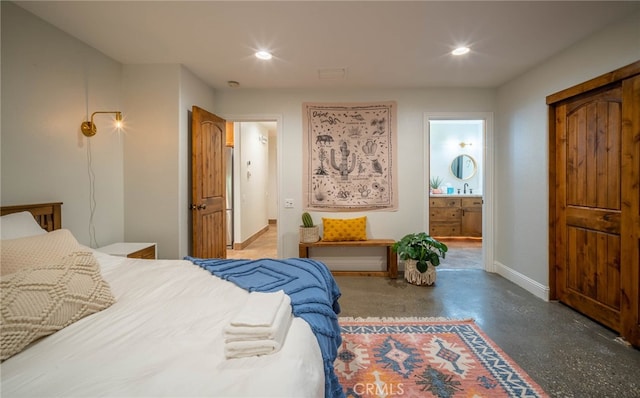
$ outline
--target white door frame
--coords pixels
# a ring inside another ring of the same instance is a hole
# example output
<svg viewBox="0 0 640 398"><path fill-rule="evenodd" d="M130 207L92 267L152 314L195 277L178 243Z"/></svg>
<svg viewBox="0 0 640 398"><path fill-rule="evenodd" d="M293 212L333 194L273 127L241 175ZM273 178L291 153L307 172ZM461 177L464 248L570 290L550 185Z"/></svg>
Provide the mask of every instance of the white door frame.
<svg viewBox="0 0 640 398"><path fill-rule="evenodd" d="M493 139L493 112L425 112L423 125L424 131L424 162L423 169L429 182L430 170L430 120L484 120L483 159L483 187L482 248L482 262L484 270L490 272L496 272L494 260L494 232L493 228L494 222L494 170ZM423 223L425 231L429 231L429 183L424 184L424 218Z"/></svg>

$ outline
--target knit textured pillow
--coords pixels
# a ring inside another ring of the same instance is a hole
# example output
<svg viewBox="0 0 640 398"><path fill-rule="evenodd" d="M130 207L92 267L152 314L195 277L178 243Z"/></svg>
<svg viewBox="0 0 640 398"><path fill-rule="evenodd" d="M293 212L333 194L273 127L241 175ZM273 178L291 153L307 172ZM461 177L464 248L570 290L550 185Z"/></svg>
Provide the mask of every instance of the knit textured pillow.
<svg viewBox="0 0 640 398"><path fill-rule="evenodd" d="M36 265L47 265L59 263L61 259L76 251L80 251L80 245L70 231L65 229L61 229L40 235L14 239L2 240L0 243L0 275L10 274L24 268Z"/></svg>
<svg viewBox="0 0 640 398"><path fill-rule="evenodd" d="M41 338L49 335L89 315L100 311L112 305L115 301L108 284L102 277L97 261L91 252L74 252L55 264L28 267L11 274L2 276L0 282L1 305L0 312L0 360L5 360L21 351L31 343Z"/></svg>
<svg viewBox="0 0 640 398"><path fill-rule="evenodd" d="M323 234L322 241L360 241L367 240L366 231L366 216L350 219L340 219L322 218L323 222Z"/></svg>

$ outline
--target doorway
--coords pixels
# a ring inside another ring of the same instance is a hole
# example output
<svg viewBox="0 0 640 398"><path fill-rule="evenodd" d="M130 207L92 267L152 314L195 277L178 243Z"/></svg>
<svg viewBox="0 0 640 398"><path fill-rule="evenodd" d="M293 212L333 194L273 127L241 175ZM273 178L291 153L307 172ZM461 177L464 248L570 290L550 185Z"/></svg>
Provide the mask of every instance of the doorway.
<svg viewBox="0 0 640 398"><path fill-rule="evenodd" d="M278 209L279 153L278 132L280 124L278 118L263 118L243 117L233 119L233 139L232 156L229 156L233 171L228 177L228 196L234 198L228 202L229 224L233 232L228 241L228 258L249 258L278 257L279 248L277 235Z"/></svg>
<svg viewBox="0 0 640 398"><path fill-rule="evenodd" d="M493 250L492 209L492 188L493 174L491 150L493 123L493 113L427 113L424 118L425 140L424 172L427 179L424 209L424 226L430 235L437 237L450 246L449 255L453 268L463 267L466 263L468 268L476 268L494 272L493 257Z"/></svg>

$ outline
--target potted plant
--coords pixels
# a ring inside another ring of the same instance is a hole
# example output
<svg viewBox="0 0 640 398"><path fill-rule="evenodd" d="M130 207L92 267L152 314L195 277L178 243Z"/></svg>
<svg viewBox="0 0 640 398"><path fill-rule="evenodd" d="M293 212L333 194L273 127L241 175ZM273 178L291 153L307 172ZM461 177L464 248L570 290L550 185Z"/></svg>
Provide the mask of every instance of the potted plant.
<svg viewBox="0 0 640 398"><path fill-rule="evenodd" d="M436 176L430 178L430 184L431 192L435 194L442 193L440 189L440 185L441 185L444 179L438 176Z"/></svg>
<svg viewBox="0 0 640 398"><path fill-rule="evenodd" d="M300 227L300 243L312 243L316 242L320 240L319 231L319 226L314 225L311 215L307 212L302 213L302 221L303 223Z"/></svg>
<svg viewBox="0 0 640 398"><path fill-rule="evenodd" d="M392 249L405 263L404 277L410 283L418 285L432 285L436 279L436 272L435 268L440 264L440 258L444 259L448 248L445 244L435 239L424 232L408 234L398 241L393 244Z"/></svg>

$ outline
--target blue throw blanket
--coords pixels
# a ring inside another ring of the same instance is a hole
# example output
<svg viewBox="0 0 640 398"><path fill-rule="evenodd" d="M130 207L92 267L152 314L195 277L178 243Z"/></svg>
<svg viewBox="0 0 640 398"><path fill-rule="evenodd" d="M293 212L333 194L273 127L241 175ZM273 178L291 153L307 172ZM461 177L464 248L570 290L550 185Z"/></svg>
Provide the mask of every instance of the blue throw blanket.
<svg viewBox="0 0 640 398"><path fill-rule="evenodd" d="M217 276L249 291L272 292L283 290L291 299L292 311L294 315L303 319L309 324L317 339L323 356L325 376L325 397L330 398L346 397L334 371L334 362L342 341L337 316L340 311L338 300L341 294L335 280L326 266L321 262L306 258L245 260L221 259L202 259L191 257L184 257L188 260Z"/></svg>

